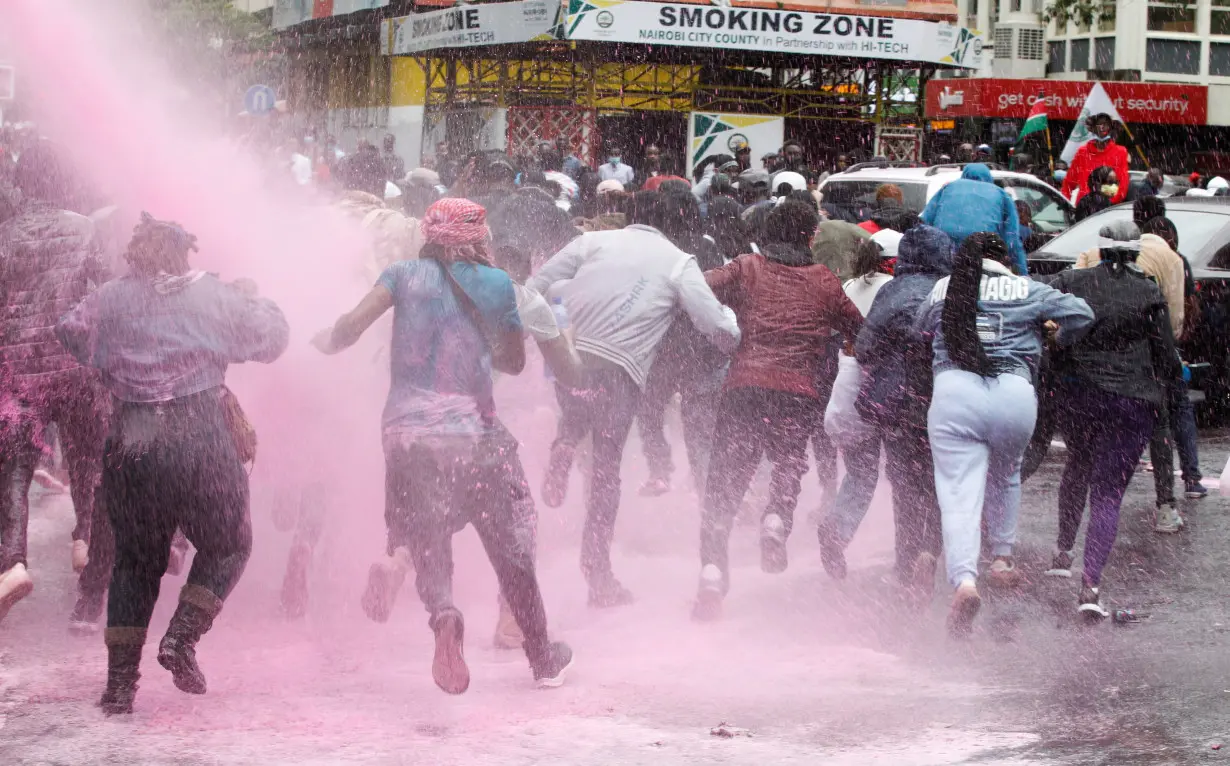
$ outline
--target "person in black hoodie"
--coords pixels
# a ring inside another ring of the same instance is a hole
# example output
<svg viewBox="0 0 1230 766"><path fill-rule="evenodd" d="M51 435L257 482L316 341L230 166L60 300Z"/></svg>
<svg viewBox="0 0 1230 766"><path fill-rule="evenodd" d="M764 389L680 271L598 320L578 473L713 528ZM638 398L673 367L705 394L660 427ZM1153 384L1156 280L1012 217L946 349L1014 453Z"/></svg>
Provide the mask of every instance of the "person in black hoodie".
<svg viewBox="0 0 1230 766"><path fill-rule="evenodd" d="M950 274L954 249L952 241L943 231L925 224L907 230L899 245L894 279L883 287L876 296L855 344L855 356L866 375L855 404L861 416L879 430L886 446L886 473L892 486L896 530L895 571L899 582L917 593L921 604L932 595L937 560L942 546L939 506L936 496L933 462L926 430L932 380L930 347L912 332L916 314L939 279Z"/></svg>
<svg viewBox="0 0 1230 766"><path fill-rule="evenodd" d="M681 409L685 446L694 484L702 495L717 414L717 405L728 358L703 336L685 315L678 315L663 340L646 382L638 417L639 430L650 476L640 490L641 496L659 496L669 492L674 469L670 446L664 436L665 407L677 391L681 394ZM668 218L662 231L678 248L694 256L703 273L722 266L725 261L712 237L703 235L698 203L688 189L663 194L668 207ZM710 202L710 214L722 199Z"/></svg>
<svg viewBox="0 0 1230 766"><path fill-rule="evenodd" d="M1087 184L1088 192L1081 198L1076 207L1075 216L1075 221L1079 222L1111 206L1112 200L1117 193L1119 181L1114 170L1106 166L1100 166L1089 173Z"/></svg>
<svg viewBox="0 0 1230 766"><path fill-rule="evenodd" d="M1100 229L1100 264L1094 267L1061 272L1051 286L1084 299L1096 314L1093 327L1071 350L1061 370L1060 418L1069 456L1059 488L1059 530L1057 550L1047 575L1071 577L1072 551L1087 499L1090 507L1090 521L1085 544L1082 585L1078 600L1078 613L1097 620L1109 615L1100 600L1100 576L1116 539L1121 501L1153 429L1154 420L1171 387L1181 381L1182 373L1165 300L1159 288L1133 264L1140 247L1140 230L1131 222L1115 222Z"/></svg>

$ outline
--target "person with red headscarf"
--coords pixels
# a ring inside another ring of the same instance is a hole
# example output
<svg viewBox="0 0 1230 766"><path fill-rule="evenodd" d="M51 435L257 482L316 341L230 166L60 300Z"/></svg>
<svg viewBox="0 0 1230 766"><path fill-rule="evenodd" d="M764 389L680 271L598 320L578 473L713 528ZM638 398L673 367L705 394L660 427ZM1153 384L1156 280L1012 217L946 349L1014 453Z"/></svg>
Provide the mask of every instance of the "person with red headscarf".
<svg viewBox="0 0 1230 766"><path fill-rule="evenodd" d="M485 208L468 200L448 197L429 206L420 224L426 242L417 261L399 261L386 268L369 294L331 328L318 334L313 342L323 353L334 354L352 345L384 313L394 308L390 389L383 415L382 433L386 464L387 559L372 566L362 606L374 621L387 621L396 593L412 563L417 587L436 639L432 678L443 691L457 695L467 690L470 676L463 654L464 621L452 598L452 535L471 522L483 543L512 613L525 638L523 646L538 686L559 686L572 662L572 651L565 643L548 641L545 611L536 575L532 541L517 533L513 504L520 486L517 443L494 414L492 369L518 375L526 361L514 286L508 274L493 266Z"/></svg>

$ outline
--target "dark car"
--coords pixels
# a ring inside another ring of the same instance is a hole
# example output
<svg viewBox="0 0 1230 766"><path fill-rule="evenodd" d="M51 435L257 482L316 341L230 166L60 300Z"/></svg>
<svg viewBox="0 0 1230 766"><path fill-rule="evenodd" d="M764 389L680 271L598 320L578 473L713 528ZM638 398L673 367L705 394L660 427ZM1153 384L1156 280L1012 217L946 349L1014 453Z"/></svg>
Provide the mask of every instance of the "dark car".
<svg viewBox="0 0 1230 766"><path fill-rule="evenodd" d="M1196 287L1196 316L1186 325L1190 330L1180 343L1183 358L1192 366L1192 386L1206 416L1222 416L1230 411L1230 283L1230 197L1173 197L1166 200L1167 215L1179 232L1179 250L1189 261ZM1122 204L1103 211L1075 225L1049 242L1040 250L1027 256L1031 273L1039 276L1053 274L1073 265L1079 253L1096 248L1099 230L1109 222L1132 219L1131 204Z"/></svg>

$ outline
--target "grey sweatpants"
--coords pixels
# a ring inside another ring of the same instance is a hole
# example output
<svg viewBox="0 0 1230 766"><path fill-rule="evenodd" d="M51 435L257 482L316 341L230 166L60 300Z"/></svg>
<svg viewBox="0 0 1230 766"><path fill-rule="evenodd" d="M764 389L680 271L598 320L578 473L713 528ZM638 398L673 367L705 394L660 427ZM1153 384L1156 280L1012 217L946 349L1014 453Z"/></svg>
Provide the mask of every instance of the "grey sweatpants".
<svg viewBox="0 0 1230 766"><path fill-rule="evenodd" d="M965 580L976 580L981 539L981 518L985 511L993 556L1011 556L1016 539L1020 500L1020 475L1022 460L1034 428L1037 414L1037 401L1032 382L1009 372L990 379L962 370L948 370L936 375L933 397L928 416L928 430L934 463L936 491L941 511L943 539L949 583L955 587Z"/></svg>

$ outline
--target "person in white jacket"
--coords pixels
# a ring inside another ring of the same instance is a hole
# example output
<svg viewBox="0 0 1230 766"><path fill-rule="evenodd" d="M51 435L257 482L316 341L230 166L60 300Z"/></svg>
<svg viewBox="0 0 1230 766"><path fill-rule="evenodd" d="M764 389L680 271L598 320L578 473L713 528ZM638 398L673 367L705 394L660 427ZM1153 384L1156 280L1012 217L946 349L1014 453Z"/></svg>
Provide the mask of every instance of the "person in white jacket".
<svg viewBox="0 0 1230 766"><path fill-rule="evenodd" d="M878 482L882 439L878 430L863 419L854 406L862 381L862 372L857 360L848 348L840 355L838 371L824 417L825 432L841 453L845 474L832 507L818 527L822 563L827 573L835 579L844 579L846 575L845 550L865 516ZM865 318L881 287L893 278L881 269L885 255L885 249L873 238L859 243L852 264L854 276L843 284L843 289Z"/></svg>
<svg viewBox="0 0 1230 766"><path fill-rule="evenodd" d="M716 300L694 258L673 245L666 235L683 222L671 219L661 194L647 191L635 194L631 225L621 230L589 232L573 240L551 259L525 286L563 301L575 333L575 344L585 366L583 385L573 388L556 385L562 413L544 484L543 503L554 508L562 504L577 443L589 432L593 438L593 475L583 536L581 567L589 586L589 604L597 608L630 604L633 595L615 578L610 562L610 549L620 498L620 470L624 446L638 410L641 393L659 345L681 307L696 327L722 350L734 351L741 335L733 313Z"/></svg>

